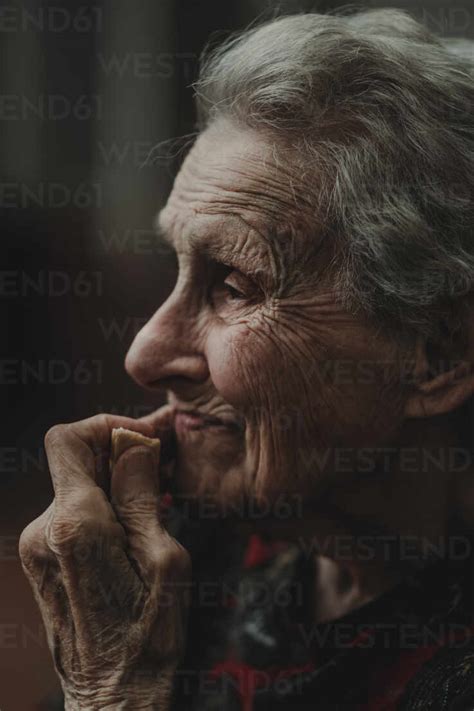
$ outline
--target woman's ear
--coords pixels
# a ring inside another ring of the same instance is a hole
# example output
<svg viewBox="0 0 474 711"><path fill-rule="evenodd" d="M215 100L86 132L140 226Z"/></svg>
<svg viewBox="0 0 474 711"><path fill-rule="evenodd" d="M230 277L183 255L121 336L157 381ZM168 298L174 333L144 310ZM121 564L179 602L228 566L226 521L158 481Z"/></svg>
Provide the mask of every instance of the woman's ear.
<svg viewBox="0 0 474 711"><path fill-rule="evenodd" d="M404 414L409 418L428 418L449 413L457 409L474 395L474 311L471 304L469 308L462 308L464 317L461 328L453 335L451 331L450 337L435 342L419 337L416 344L414 362L412 391L407 400Z"/></svg>

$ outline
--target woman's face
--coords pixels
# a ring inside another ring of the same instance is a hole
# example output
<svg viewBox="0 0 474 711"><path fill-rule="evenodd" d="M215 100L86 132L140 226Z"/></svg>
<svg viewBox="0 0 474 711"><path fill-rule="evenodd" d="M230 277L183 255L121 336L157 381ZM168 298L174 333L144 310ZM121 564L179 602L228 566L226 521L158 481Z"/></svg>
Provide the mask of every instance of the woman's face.
<svg viewBox="0 0 474 711"><path fill-rule="evenodd" d="M400 381L401 354L395 345L361 317L349 314L340 304L334 287L331 245L324 240L318 225L318 189L288 162L275 157L271 145L255 133L220 122L201 134L185 161L166 205L159 215L160 231L178 253L179 275L173 293L138 334L126 358L127 371L144 387L166 389L173 409L178 445L175 485L184 496L196 497L223 508L258 503L265 508L289 496L295 502L317 498L329 482L350 476L355 455L360 448L382 447L394 441L403 418L405 390Z"/></svg>

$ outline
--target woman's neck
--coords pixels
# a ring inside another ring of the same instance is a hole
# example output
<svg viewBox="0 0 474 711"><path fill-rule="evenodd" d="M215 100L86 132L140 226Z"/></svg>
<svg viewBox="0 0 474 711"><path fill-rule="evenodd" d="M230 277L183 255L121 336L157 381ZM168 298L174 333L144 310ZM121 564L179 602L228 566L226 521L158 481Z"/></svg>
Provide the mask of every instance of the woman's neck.
<svg viewBox="0 0 474 711"><path fill-rule="evenodd" d="M470 452L463 446L453 418L441 418L430 421L411 421L404 430L399 444L390 451L381 452L381 468L366 477L358 472L331 489L325 505L326 509L354 539L351 551L346 545L346 557L340 555L340 546L331 545L331 558L315 557L316 574L315 599L316 621L323 621L338 617L378 596L402 579L405 571L425 560L428 551L438 551L440 555L448 548L449 522L458 518L466 528L474 529L474 472Z"/></svg>

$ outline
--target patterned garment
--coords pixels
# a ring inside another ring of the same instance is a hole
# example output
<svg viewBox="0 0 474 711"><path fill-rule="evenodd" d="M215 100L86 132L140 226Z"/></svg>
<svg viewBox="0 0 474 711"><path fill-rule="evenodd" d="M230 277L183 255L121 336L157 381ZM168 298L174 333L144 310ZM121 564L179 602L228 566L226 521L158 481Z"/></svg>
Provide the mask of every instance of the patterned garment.
<svg viewBox="0 0 474 711"><path fill-rule="evenodd" d="M474 680L473 553L472 540L466 537L463 556L443 558L407 575L402 584L338 620L308 628L306 624L313 568L297 548L289 546L267 546L256 536L251 537L246 548L233 549L231 539L225 544L225 533L214 533L215 537L201 538L202 560L196 562L199 583L195 583L189 637L193 644L179 674L176 708L191 711L284 711L303 710L333 711L353 709L357 711L474 711ZM213 554L215 558L210 568L207 564Z"/></svg>

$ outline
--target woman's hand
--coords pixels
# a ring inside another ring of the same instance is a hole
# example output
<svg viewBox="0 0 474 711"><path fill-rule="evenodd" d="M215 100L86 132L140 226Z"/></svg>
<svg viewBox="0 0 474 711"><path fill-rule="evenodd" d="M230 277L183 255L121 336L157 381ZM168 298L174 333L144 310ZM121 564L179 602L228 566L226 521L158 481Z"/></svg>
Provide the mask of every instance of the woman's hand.
<svg viewBox="0 0 474 711"><path fill-rule="evenodd" d="M77 423L53 427L46 435L46 451L55 493L52 505L24 530L20 539L20 556L43 616L49 644L65 695L66 709L169 709L174 673L184 651L190 577L190 559L186 550L161 527L158 515L158 476L156 455L145 446L133 446L121 455L109 477L108 464L111 430L121 426L153 437L154 431L150 424L122 417L100 415Z"/></svg>

